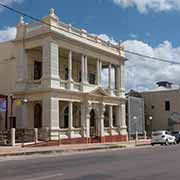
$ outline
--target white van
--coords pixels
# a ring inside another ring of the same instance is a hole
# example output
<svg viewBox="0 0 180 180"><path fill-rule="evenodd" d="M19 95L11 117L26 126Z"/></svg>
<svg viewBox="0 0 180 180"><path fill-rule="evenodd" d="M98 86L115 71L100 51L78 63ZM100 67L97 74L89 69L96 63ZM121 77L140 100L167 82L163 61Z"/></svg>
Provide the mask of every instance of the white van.
<svg viewBox="0 0 180 180"><path fill-rule="evenodd" d="M152 133L152 137L151 144L152 146L156 144L165 145L172 144L176 144L176 140L175 136L172 136L168 131L162 130L164 131L153 131Z"/></svg>

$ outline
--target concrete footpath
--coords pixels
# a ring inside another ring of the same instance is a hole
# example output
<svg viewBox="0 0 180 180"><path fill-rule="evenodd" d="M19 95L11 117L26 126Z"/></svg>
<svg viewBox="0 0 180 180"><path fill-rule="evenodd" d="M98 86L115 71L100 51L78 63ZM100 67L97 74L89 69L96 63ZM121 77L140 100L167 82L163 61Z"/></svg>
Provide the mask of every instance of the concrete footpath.
<svg viewBox="0 0 180 180"><path fill-rule="evenodd" d="M135 141L122 142L110 143L103 143L85 144L78 144L64 145L54 146L36 147L30 147L32 146L26 147L21 147L21 144L18 145L14 147L2 146L0 146L0 157L11 156L31 155L36 154L45 154L58 153L62 153L79 152L84 151L103 150L113 149L124 148L132 148L138 146L143 146L150 145L150 140L140 140L136 143L138 144L135 144Z"/></svg>

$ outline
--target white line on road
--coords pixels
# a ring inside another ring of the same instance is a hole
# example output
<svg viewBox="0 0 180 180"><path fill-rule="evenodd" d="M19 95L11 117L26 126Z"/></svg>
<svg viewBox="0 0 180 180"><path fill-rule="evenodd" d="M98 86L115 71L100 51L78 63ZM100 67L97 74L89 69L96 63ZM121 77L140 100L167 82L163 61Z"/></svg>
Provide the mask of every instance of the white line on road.
<svg viewBox="0 0 180 180"><path fill-rule="evenodd" d="M47 176L45 176L37 177L25 179L23 180L40 180L47 179L55 177L63 176L65 174L61 173L56 174Z"/></svg>

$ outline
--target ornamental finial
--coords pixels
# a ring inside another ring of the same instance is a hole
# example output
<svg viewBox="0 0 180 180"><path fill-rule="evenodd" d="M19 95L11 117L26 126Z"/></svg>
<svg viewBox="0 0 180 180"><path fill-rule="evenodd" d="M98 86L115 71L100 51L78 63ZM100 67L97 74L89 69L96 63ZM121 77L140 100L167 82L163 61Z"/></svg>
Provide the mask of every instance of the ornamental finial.
<svg viewBox="0 0 180 180"><path fill-rule="evenodd" d="M24 18L25 17L21 16L20 15L19 24L24 24Z"/></svg>
<svg viewBox="0 0 180 180"><path fill-rule="evenodd" d="M50 10L50 15L55 15L55 11L52 7Z"/></svg>

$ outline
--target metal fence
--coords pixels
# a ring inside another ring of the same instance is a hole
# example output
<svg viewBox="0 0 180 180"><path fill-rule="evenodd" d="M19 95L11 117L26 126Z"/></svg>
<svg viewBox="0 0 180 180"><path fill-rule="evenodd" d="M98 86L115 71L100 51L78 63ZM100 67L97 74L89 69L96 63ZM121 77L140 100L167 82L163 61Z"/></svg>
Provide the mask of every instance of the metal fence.
<svg viewBox="0 0 180 180"><path fill-rule="evenodd" d="M33 128L35 129L13 129L5 131L0 131L0 146L5 145L10 145L15 146L16 143L22 143L23 146L25 142L26 143L37 143L39 141L49 141L49 129L47 128L39 129Z"/></svg>
<svg viewBox="0 0 180 180"><path fill-rule="evenodd" d="M4 131L0 131L0 145L8 145L9 144L11 140L11 136L10 131L6 130L2 130Z"/></svg>

